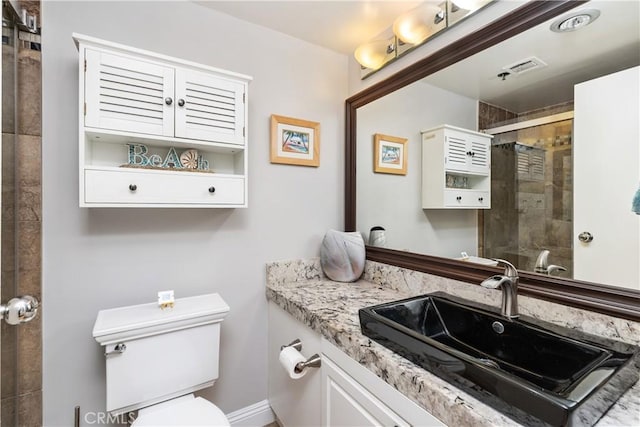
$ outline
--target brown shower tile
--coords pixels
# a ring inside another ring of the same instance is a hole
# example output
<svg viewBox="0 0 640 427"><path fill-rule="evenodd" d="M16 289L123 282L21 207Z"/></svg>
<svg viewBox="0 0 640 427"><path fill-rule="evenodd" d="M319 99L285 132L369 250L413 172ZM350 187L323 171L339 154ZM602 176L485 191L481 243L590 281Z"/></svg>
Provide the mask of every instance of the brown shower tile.
<svg viewBox="0 0 640 427"><path fill-rule="evenodd" d="M42 390L42 335L41 318L42 314L40 310L36 318L30 322L19 326L17 346L18 362L18 374L17 378L18 388L22 394Z"/></svg>
<svg viewBox="0 0 640 427"><path fill-rule="evenodd" d="M3 191L8 186L12 187L15 183L15 135L11 133L2 133L2 185ZM4 115L3 120L4 122Z"/></svg>
<svg viewBox="0 0 640 427"><path fill-rule="evenodd" d="M26 186L34 186L41 185L41 137L30 135L18 135L18 144L16 150L16 164L17 170L16 174L18 182L19 188Z"/></svg>
<svg viewBox="0 0 640 427"><path fill-rule="evenodd" d="M485 103L486 102L479 102L479 124L478 122L479 129L487 129L505 122L505 121L515 119L517 114L500 107Z"/></svg>
<svg viewBox="0 0 640 427"><path fill-rule="evenodd" d="M2 129L3 133L14 133L15 128L14 94L15 96L14 79L15 75L14 70L13 63L15 59L15 48L12 46L2 45L2 63L7 64L2 67Z"/></svg>
<svg viewBox="0 0 640 427"><path fill-rule="evenodd" d="M32 270L41 268L41 225L39 221L18 221L18 234L20 237L19 247L17 256L18 258L18 266L19 270Z"/></svg>
<svg viewBox="0 0 640 427"><path fill-rule="evenodd" d="M12 426L17 424L14 420L16 415L17 403L17 398L13 397L3 398L0 402L0 423L3 425L7 425Z"/></svg>
<svg viewBox="0 0 640 427"><path fill-rule="evenodd" d="M18 271L17 275L18 281L18 286L17 293L22 295L25 294L31 295L39 299L41 298L41 270L37 267L32 268L22 268Z"/></svg>
<svg viewBox="0 0 640 427"><path fill-rule="evenodd" d="M15 251L14 247L15 243L15 229L13 221L8 221L3 217L1 232L1 242L2 246L1 261L3 283L5 283L5 273L14 272L15 270Z"/></svg>
<svg viewBox="0 0 640 427"><path fill-rule="evenodd" d="M16 296L16 291L14 287L15 282L16 278L16 272L12 270L13 271L2 271L2 288L1 297L2 301L6 301Z"/></svg>
<svg viewBox="0 0 640 427"><path fill-rule="evenodd" d="M4 399L15 396L17 392L17 373L16 368L18 360L17 351L17 328L2 321L0 328L2 343L0 357L0 368L2 373L1 390L1 398ZM8 299L3 298L3 301L8 301Z"/></svg>
<svg viewBox="0 0 640 427"><path fill-rule="evenodd" d="M41 295L41 291L42 273L39 266L21 265L18 271L18 289L17 293L21 295L28 294L40 299Z"/></svg>
<svg viewBox="0 0 640 427"><path fill-rule="evenodd" d="M42 391L38 390L24 395L19 396L16 400L17 405L17 424L21 427L38 427L42 426Z"/></svg>
<svg viewBox="0 0 640 427"><path fill-rule="evenodd" d="M17 90L20 101L17 105L18 125L18 133L22 135L41 135L42 112L41 105L41 94L42 94L40 77L41 73L41 51L26 49L19 49L18 58L18 85Z"/></svg>
<svg viewBox="0 0 640 427"><path fill-rule="evenodd" d="M17 214L20 221L41 221L41 185L36 185L34 186L22 186L18 193L18 210Z"/></svg>

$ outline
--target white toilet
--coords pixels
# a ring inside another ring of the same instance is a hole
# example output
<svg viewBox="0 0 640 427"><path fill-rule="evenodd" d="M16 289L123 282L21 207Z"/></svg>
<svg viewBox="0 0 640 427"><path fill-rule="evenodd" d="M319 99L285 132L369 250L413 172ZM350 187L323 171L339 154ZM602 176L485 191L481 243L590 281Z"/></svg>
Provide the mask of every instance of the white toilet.
<svg viewBox="0 0 640 427"><path fill-rule="evenodd" d="M106 364L107 411L114 415L139 410L138 416L132 425L137 427L154 426L229 426L229 422L222 411L212 403L191 393L212 386L218 377L220 325L230 308L217 293L199 296L176 299L174 307L162 309L155 303L124 307L100 311L93 328L93 337L104 347Z"/></svg>

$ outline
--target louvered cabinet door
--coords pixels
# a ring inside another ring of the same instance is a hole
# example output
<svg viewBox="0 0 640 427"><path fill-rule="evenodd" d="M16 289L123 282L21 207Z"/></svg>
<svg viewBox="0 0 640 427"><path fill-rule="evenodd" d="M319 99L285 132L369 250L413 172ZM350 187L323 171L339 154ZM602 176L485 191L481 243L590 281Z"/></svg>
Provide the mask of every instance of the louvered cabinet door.
<svg viewBox="0 0 640 427"><path fill-rule="evenodd" d="M245 89L242 83L234 82L192 70L182 69L176 69L176 90L175 131L176 137L244 145L244 129L245 125L244 110L244 98Z"/></svg>
<svg viewBox="0 0 640 427"><path fill-rule="evenodd" d="M490 141L483 137L478 137L474 135L470 135L468 138L469 158L469 171L476 173L488 173L490 169Z"/></svg>
<svg viewBox="0 0 640 427"><path fill-rule="evenodd" d="M468 151L467 146L467 141L463 138L452 135L445 137L446 141L446 167L449 169L455 169L465 171L467 168Z"/></svg>
<svg viewBox="0 0 640 427"><path fill-rule="evenodd" d="M174 133L173 103L174 91L174 69L109 53L86 49L85 92L85 126L106 129L172 137Z"/></svg>

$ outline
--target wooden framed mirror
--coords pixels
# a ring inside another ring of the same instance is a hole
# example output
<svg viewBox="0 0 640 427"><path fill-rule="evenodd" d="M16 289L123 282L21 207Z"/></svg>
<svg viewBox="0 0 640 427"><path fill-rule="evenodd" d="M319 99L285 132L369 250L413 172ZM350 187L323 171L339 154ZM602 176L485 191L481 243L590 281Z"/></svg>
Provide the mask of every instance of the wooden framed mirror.
<svg viewBox="0 0 640 427"><path fill-rule="evenodd" d="M388 78L346 99L346 136L345 187L345 231L358 231L356 220L357 160L357 131L358 109L473 55L500 43L585 3L584 1L531 1L477 31L462 38L400 71ZM640 291L612 286L608 284L548 276L527 272L521 272L521 294L575 307L633 320L640 321ZM475 284L479 284L485 278L499 272L498 268L436 256L385 248L367 246L367 259Z"/></svg>

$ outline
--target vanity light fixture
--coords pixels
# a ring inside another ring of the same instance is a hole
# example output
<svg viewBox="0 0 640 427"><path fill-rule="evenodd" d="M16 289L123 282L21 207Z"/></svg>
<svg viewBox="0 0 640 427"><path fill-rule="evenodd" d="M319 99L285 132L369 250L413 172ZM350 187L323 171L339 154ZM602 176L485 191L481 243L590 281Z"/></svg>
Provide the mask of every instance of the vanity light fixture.
<svg viewBox="0 0 640 427"><path fill-rule="evenodd" d="M595 21L600 15L600 11L596 9L583 9L572 13L571 15L563 17L553 22L550 28L552 31L561 33L575 31L588 25Z"/></svg>
<svg viewBox="0 0 640 427"><path fill-rule="evenodd" d="M411 10L399 16L394 22L391 28L382 33L386 35L359 46L354 53L355 58L361 66L361 75L364 79L381 68L407 53L414 48L424 43L438 33L465 18L495 0L428 0ZM393 37L388 37L393 30Z"/></svg>

